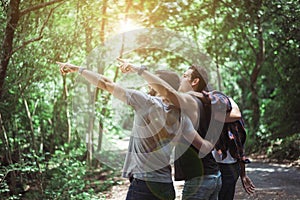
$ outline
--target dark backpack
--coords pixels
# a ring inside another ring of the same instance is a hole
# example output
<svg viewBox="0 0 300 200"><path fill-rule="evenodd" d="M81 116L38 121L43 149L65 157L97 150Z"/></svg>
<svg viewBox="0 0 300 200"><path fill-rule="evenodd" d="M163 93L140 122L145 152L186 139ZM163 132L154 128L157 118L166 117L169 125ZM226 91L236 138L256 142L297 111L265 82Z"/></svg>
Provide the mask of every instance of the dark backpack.
<svg viewBox="0 0 300 200"><path fill-rule="evenodd" d="M215 146L216 150L222 152L222 159L225 159L227 156L227 150L229 151L232 157L240 161L242 161L247 163L251 162L249 160L245 158L244 146L246 139L246 131L244 125L244 121L242 117L241 119L234 122L226 123L225 122L220 137ZM207 92L204 91L203 94L206 102L217 105L217 109L218 107L224 111L229 112L233 109L232 108L229 98L226 95L222 93L217 91Z"/></svg>
<svg viewBox="0 0 300 200"><path fill-rule="evenodd" d="M227 150L229 151L232 157L236 159L241 161L245 160L244 147L244 146L246 139L246 131L245 131L243 119L234 122L226 123L224 125L222 132L218 141L215 146L216 150L221 150L222 154L222 159L225 159L227 156Z"/></svg>

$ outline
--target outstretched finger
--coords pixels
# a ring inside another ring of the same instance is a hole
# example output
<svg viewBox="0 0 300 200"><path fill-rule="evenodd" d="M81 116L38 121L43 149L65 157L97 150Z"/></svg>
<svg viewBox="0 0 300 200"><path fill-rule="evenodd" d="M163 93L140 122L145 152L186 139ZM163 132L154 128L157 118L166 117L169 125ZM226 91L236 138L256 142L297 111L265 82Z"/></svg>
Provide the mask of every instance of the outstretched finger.
<svg viewBox="0 0 300 200"><path fill-rule="evenodd" d="M122 73L126 73L134 71L137 67L131 63L127 62L127 61L120 58L117 58L118 61L122 63L121 64L119 67L121 69Z"/></svg>
<svg viewBox="0 0 300 200"><path fill-rule="evenodd" d="M131 70L129 68L133 65L131 64L125 60L120 58L117 58L118 61L122 63L120 67L124 67L126 70L127 71Z"/></svg>
<svg viewBox="0 0 300 200"><path fill-rule="evenodd" d="M59 66L60 64L60 66L66 64L58 61L56 61L56 62Z"/></svg>
<svg viewBox="0 0 300 200"><path fill-rule="evenodd" d="M126 73L130 71L130 68L129 63L125 63L123 64L118 68L120 68L122 73Z"/></svg>
<svg viewBox="0 0 300 200"><path fill-rule="evenodd" d="M70 69L66 68L67 63L64 63L56 61L57 65L58 64L60 68L60 72L63 76L64 75L68 72L70 71L68 70Z"/></svg>
<svg viewBox="0 0 300 200"><path fill-rule="evenodd" d="M127 62L123 59L119 58L117 58L118 61L122 63L126 63Z"/></svg>

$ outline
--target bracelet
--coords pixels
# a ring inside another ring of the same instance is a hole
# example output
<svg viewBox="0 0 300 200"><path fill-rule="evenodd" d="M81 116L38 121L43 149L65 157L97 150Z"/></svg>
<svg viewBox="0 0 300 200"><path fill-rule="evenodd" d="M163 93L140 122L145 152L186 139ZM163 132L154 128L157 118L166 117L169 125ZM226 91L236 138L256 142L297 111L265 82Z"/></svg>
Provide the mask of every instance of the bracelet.
<svg viewBox="0 0 300 200"><path fill-rule="evenodd" d="M79 67L78 73L81 74L82 74L82 72L87 68L81 67Z"/></svg>
<svg viewBox="0 0 300 200"><path fill-rule="evenodd" d="M248 159L244 159L246 160L242 160L242 161L244 164L248 164L252 162Z"/></svg>
<svg viewBox="0 0 300 200"><path fill-rule="evenodd" d="M141 75L146 69L147 71L147 67L143 65L138 69L138 75Z"/></svg>

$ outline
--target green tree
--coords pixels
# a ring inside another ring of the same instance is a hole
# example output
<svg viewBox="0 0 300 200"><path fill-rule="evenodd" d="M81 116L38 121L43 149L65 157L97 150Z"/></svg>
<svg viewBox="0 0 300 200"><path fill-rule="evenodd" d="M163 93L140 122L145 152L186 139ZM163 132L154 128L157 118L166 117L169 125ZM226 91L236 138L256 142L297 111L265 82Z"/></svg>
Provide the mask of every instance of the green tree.
<svg viewBox="0 0 300 200"><path fill-rule="evenodd" d="M263 123L270 132L267 136L270 140L282 139L297 135L295 142L299 139L300 126L299 125L299 115L300 111L297 103L300 89L299 80L299 67L300 63L299 59L300 51L300 36L299 22L300 18L300 6L295 2L289 2L283 3L278 1L268 3L268 9L266 13L266 18L271 20L271 22L268 26L268 41L267 48L271 50L268 57L266 57L266 68L263 72L263 78L261 82L264 87L261 91L263 97L262 102L264 110L263 116ZM273 73L269 73L272 69Z"/></svg>

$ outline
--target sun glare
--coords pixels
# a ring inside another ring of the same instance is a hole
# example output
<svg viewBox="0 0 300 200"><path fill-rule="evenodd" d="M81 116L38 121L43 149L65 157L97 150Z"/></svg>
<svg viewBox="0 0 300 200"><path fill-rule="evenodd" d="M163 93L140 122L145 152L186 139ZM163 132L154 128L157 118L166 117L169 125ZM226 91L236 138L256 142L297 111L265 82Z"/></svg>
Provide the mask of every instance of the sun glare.
<svg viewBox="0 0 300 200"><path fill-rule="evenodd" d="M139 28L138 24L133 21L134 20L128 19L126 20L124 20L120 21L120 31L122 32L126 32Z"/></svg>

